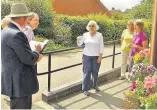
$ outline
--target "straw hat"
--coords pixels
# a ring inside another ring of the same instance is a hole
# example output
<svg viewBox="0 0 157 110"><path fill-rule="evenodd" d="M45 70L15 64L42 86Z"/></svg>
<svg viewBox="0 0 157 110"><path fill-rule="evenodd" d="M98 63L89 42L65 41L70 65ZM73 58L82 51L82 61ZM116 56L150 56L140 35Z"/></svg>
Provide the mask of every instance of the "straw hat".
<svg viewBox="0 0 157 110"><path fill-rule="evenodd" d="M11 11L10 15L6 16L9 17L13 17L11 18L16 17L21 17L28 16L32 16L32 14L28 12L28 10L25 4L23 3L15 3L14 5L13 3L11 7Z"/></svg>

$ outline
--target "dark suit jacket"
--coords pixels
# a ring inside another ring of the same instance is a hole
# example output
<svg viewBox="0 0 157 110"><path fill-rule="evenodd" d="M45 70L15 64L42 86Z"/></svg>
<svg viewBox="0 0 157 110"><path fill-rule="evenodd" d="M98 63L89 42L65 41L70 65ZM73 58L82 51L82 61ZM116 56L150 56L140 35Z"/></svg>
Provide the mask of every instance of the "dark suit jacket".
<svg viewBox="0 0 157 110"><path fill-rule="evenodd" d="M39 57L39 53L34 51L31 51L26 35L21 31L18 28L15 24L9 22L8 27L4 28L1 33L1 48L2 72L2 78L1 82L2 90L2 94L5 95L12 97L22 97L26 96L31 95L37 92L39 88L38 82L36 74L35 65L36 64Z"/></svg>

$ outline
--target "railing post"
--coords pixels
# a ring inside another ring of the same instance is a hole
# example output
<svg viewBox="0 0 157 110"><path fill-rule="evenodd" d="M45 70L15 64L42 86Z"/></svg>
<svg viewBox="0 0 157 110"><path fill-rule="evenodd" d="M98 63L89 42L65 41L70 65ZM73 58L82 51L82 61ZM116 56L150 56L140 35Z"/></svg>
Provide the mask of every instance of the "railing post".
<svg viewBox="0 0 157 110"><path fill-rule="evenodd" d="M115 60L115 47L116 45L114 40L113 51L113 55L112 64L112 68L114 68Z"/></svg>
<svg viewBox="0 0 157 110"><path fill-rule="evenodd" d="M48 57L48 92L50 92L51 84L51 71L50 73L51 69L51 54L49 54Z"/></svg>

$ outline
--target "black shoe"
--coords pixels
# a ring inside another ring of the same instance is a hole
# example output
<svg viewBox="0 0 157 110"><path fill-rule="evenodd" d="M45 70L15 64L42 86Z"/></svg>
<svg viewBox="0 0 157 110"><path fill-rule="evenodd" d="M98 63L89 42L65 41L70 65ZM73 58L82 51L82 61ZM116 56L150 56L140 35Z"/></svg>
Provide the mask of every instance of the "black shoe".
<svg viewBox="0 0 157 110"><path fill-rule="evenodd" d="M90 93L88 91L84 91L84 95L89 96L90 96Z"/></svg>
<svg viewBox="0 0 157 110"><path fill-rule="evenodd" d="M97 92L98 92L101 90L97 87L93 89Z"/></svg>

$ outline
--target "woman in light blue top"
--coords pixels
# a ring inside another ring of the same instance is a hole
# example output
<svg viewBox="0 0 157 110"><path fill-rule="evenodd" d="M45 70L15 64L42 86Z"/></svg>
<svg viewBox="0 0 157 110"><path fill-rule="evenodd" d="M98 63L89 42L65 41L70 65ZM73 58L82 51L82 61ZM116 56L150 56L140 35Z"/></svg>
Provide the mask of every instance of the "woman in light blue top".
<svg viewBox="0 0 157 110"><path fill-rule="evenodd" d="M83 38L77 38L81 40L77 42L79 47L80 46L84 44L85 44L85 47L83 51L83 79L82 90L83 90L85 95L89 96L91 94L87 91L90 89L90 84L91 74L93 78L93 89L94 87L95 91L97 91L101 90L97 87L98 75L99 70L102 58L102 55L104 50L103 37L101 33L100 33L96 31L100 28L99 27L95 21L90 21L87 26L86 28L89 32L84 33L82 37Z"/></svg>

